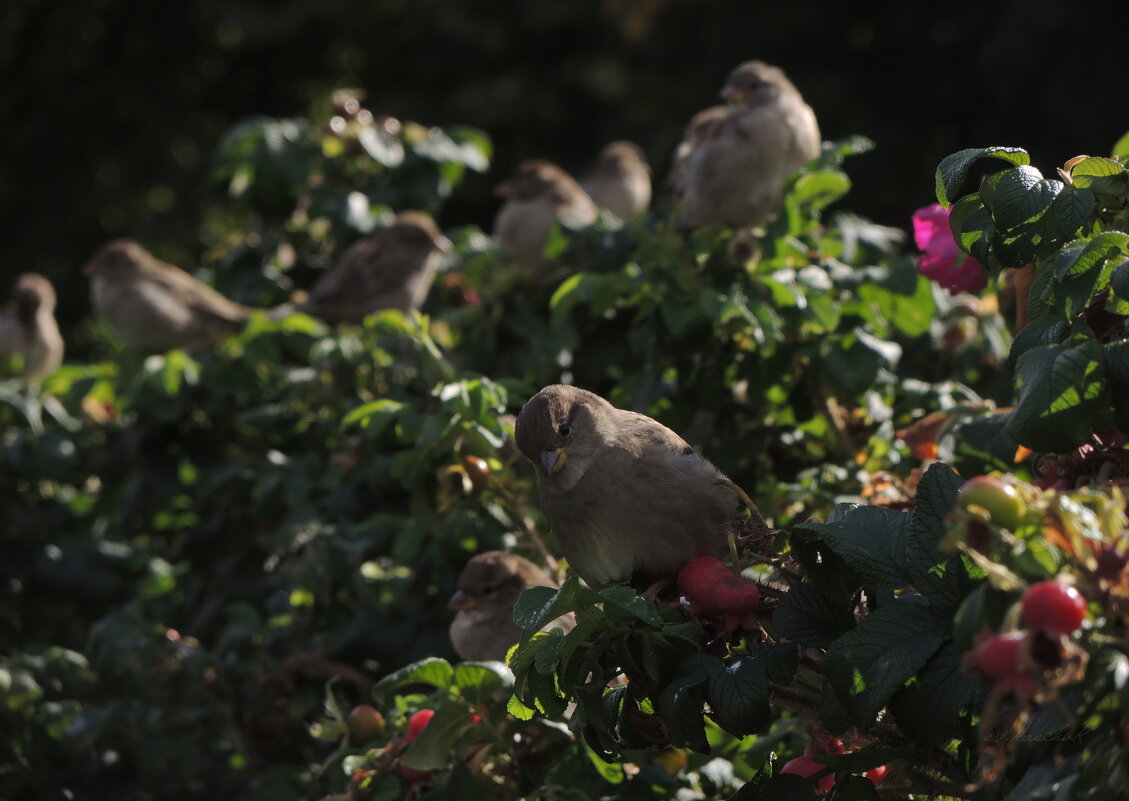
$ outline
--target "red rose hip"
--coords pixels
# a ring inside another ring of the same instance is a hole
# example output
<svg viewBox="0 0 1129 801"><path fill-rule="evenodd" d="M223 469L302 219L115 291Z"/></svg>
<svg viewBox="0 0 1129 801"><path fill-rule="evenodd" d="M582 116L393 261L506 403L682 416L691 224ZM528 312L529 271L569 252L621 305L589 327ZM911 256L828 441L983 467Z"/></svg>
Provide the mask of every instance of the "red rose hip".
<svg viewBox="0 0 1129 801"><path fill-rule="evenodd" d="M1027 626L1034 628L1043 628L1058 635L1069 635L1078 630L1086 616L1086 601L1078 590L1054 580L1049 580L1034 584L1025 591L1021 603L1022 619Z"/></svg>
<svg viewBox="0 0 1129 801"><path fill-rule="evenodd" d="M822 765L809 756L802 756L791 760L782 767L781 773L798 775L805 778L826 770L828 766ZM816 788L821 792L828 792L835 784L833 775L829 774L815 781Z"/></svg>
<svg viewBox="0 0 1129 801"><path fill-rule="evenodd" d="M996 682L1009 678L1019 673L1019 651L1025 636L1021 631L995 635L984 640L977 648L977 664L983 674L989 679Z"/></svg>

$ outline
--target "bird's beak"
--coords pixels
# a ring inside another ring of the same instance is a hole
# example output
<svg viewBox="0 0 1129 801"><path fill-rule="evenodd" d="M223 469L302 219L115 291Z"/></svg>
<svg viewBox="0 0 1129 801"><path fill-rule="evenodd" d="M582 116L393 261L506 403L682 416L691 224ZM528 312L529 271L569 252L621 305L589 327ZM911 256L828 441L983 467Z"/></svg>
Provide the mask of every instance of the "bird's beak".
<svg viewBox="0 0 1129 801"><path fill-rule="evenodd" d="M477 604L475 599L465 593L461 590L457 590L451 597L447 604L447 608L451 610L466 611L474 609Z"/></svg>
<svg viewBox="0 0 1129 801"><path fill-rule="evenodd" d="M566 464L568 457L567 451L563 447L559 447L553 450L546 450L541 452L540 458L540 462L546 474L550 476L561 470Z"/></svg>
<svg viewBox="0 0 1129 801"><path fill-rule="evenodd" d="M510 197L512 194L512 185L509 180L505 180L497 185L494 189L494 195L499 197L506 198Z"/></svg>
<svg viewBox="0 0 1129 801"><path fill-rule="evenodd" d="M745 98L745 93L739 88L727 84L722 90L720 94L721 98L728 104L736 104L741 102Z"/></svg>
<svg viewBox="0 0 1129 801"><path fill-rule="evenodd" d="M453 243L445 236L441 235L435 239L435 246L441 253L450 253L453 249Z"/></svg>

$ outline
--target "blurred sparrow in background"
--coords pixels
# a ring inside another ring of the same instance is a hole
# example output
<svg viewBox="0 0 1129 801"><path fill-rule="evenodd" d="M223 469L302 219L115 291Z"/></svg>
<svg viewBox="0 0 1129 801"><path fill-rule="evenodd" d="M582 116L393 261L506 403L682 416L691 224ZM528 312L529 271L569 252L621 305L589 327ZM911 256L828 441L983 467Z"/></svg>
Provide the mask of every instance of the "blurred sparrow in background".
<svg viewBox="0 0 1129 801"><path fill-rule="evenodd" d="M524 405L516 422L516 441L521 452L535 465L541 507L571 568L593 588L630 578L639 587L674 575L683 565L699 555L724 553L730 529L738 522L736 493L715 481L727 479L674 432L645 415L616 408L598 395L572 386L554 385L545 387Z"/></svg>
<svg viewBox="0 0 1129 801"><path fill-rule="evenodd" d="M307 299L297 305L296 309L319 317L331 323L358 323L375 311L391 308L407 312L417 310L425 301L435 276L441 253L450 251L452 246L431 217L423 212L409 211L398 214L391 225L349 247L332 267L321 276L310 291Z"/></svg>
<svg viewBox="0 0 1129 801"><path fill-rule="evenodd" d="M241 329L252 310L229 299L181 269L157 259L141 245L131 240L121 239L105 244L82 269L91 280L91 296L95 310L109 321L127 347L134 350L157 351L179 348L189 349L202 346L231 336Z"/></svg>
<svg viewBox="0 0 1129 801"><path fill-rule="evenodd" d="M643 214L649 206L651 198L651 184L650 169L643 151L636 144L626 141L617 141L609 144L600 151L595 168L581 181L581 186L598 207L609 211L623 221L630 220Z"/></svg>
<svg viewBox="0 0 1129 801"><path fill-rule="evenodd" d="M49 280L36 273L24 273L17 277L10 303L0 311L0 359L6 359L18 354L22 359L22 376L30 383L38 383L61 366L64 350L64 343L55 319L56 294Z"/></svg>
<svg viewBox="0 0 1129 801"><path fill-rule="evenodd" d="M471 661L491 660L504 661L508 650L519 641L522 632L513 621L513 607L523 590L538 586L557 587L556 582L538 566L523 557L501 551L490 551L475 556L465 566L457 582L457 590L448 603L448 608L458 611L449 629L451 642L461 659ZM566 633L574 627L576 621L571 614L552 621L545 628L561 627Z"/></svg>
<svg viewBox="0 0 1129 801"><path fill-rule="evenodd" d="M506 199L495 217L494 232L504 253L511 259L523 266L545 269L552 266L553 262L544 258L544 250L549 241L554 222L558 221L574 227L581 227L593 223L599 213L596 205L573 178L557 166L546 160L524 161L513 175L496 187L495 194Z"/></svg>
<svg viewBox="0 0 1129 801"><path fill-rule="evenodd" d="M685 158L682 182L675 190L681 202L680 224L686 227L717 225L735 227L759 225L769 217L781 202L784 183L792 173L819 154L821 147L820 134L814 113L782 70L759 61L749 61L731 71L721 94L728 108L725 116L711 120Z"/></svg>

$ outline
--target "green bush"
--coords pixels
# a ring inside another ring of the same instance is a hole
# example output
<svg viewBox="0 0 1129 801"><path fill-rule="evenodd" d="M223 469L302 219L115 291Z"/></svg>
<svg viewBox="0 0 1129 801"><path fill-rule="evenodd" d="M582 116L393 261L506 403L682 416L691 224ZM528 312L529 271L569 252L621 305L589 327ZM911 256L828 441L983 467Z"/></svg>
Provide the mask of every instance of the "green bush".
<svg viewBox="0 0 1129 801"><path fill-rule="evenodd" d="M566 267L554 281L522 284L478 229L450 231L456 246L421 316L387 312L333 332L309 316L254 317L239 337L205 352L131 356L105 342L106 361L61 368L37 394L11 381L0 388L0 492L6 514L0 668L1 787L10 798L536 798L541 799L812 798L815 790L783 766L805 752L836 779L835 799L932 795L1026 798L1055 781L1079 794L1123 786L1125 516L1118 489L1081 487L1120 475L1120 371L1125 173L1117 159L1071 164L1071 196L1034 176L1017 149L964 152L941 163L939 189L959 242L996 273L1036 261L1030 323L1013 342L992 294L953 300L918 274L901 233L830 207L849 193L848 158L871 145L858 137L833 144L791 180L781 213L756 238L728 231L677 232L661 214L623 228L604 218L588 230L560 230L548 247ZM678 429L755 498L771 525L740 540L744 571L763 588L756 616L728 626L615 585L595 593L574 580L525 593L513 614L527 634L506 665L453 662L445 603L463 563L479 551L504 547L542 559L541 540L552 544L505 417L542 385L567 378ZM215 176L230 189L233 215L216 280L273 304L303 285L391 209L436 207L491 155L484 133L373 119L344 95L330 121L252 119L231 130L215 160ZM1054 637L1030 627L1016 681L985 683L975 654L991 633L1015 628L1024 586L1068 576L1092 604L1084 632ZM998 468L1023 505L1006 527L959 492L965 477ZM375 704L388 724L365 744L349 738L349 709ZM998 167L973 194L957 199L969 170L985 157ZM532 633L565 610L578 614L572 633ZM488 475L467 476L465 456L485 460ZM893 765L878 790L862 773Z"/></svg>

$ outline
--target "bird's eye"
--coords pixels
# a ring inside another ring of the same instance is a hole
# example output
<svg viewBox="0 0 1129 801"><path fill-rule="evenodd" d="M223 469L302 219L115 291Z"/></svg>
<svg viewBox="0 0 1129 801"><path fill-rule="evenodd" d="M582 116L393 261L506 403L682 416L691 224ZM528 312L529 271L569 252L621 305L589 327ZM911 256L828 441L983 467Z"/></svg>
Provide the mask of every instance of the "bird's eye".
<svg viewBox="0 0 1129 801"><path fill-rule="evenodd" d="M483 595L487 595L491 594L494 590L494 586L485 586L483 589Z"/></svg>
<svg viewBox="0 0 1129 801"><path fill-rule="evenodd" d="M558 433L562 436L568 437L571 433L571 427L569 423L562 423L558 428Z"/></svg>

